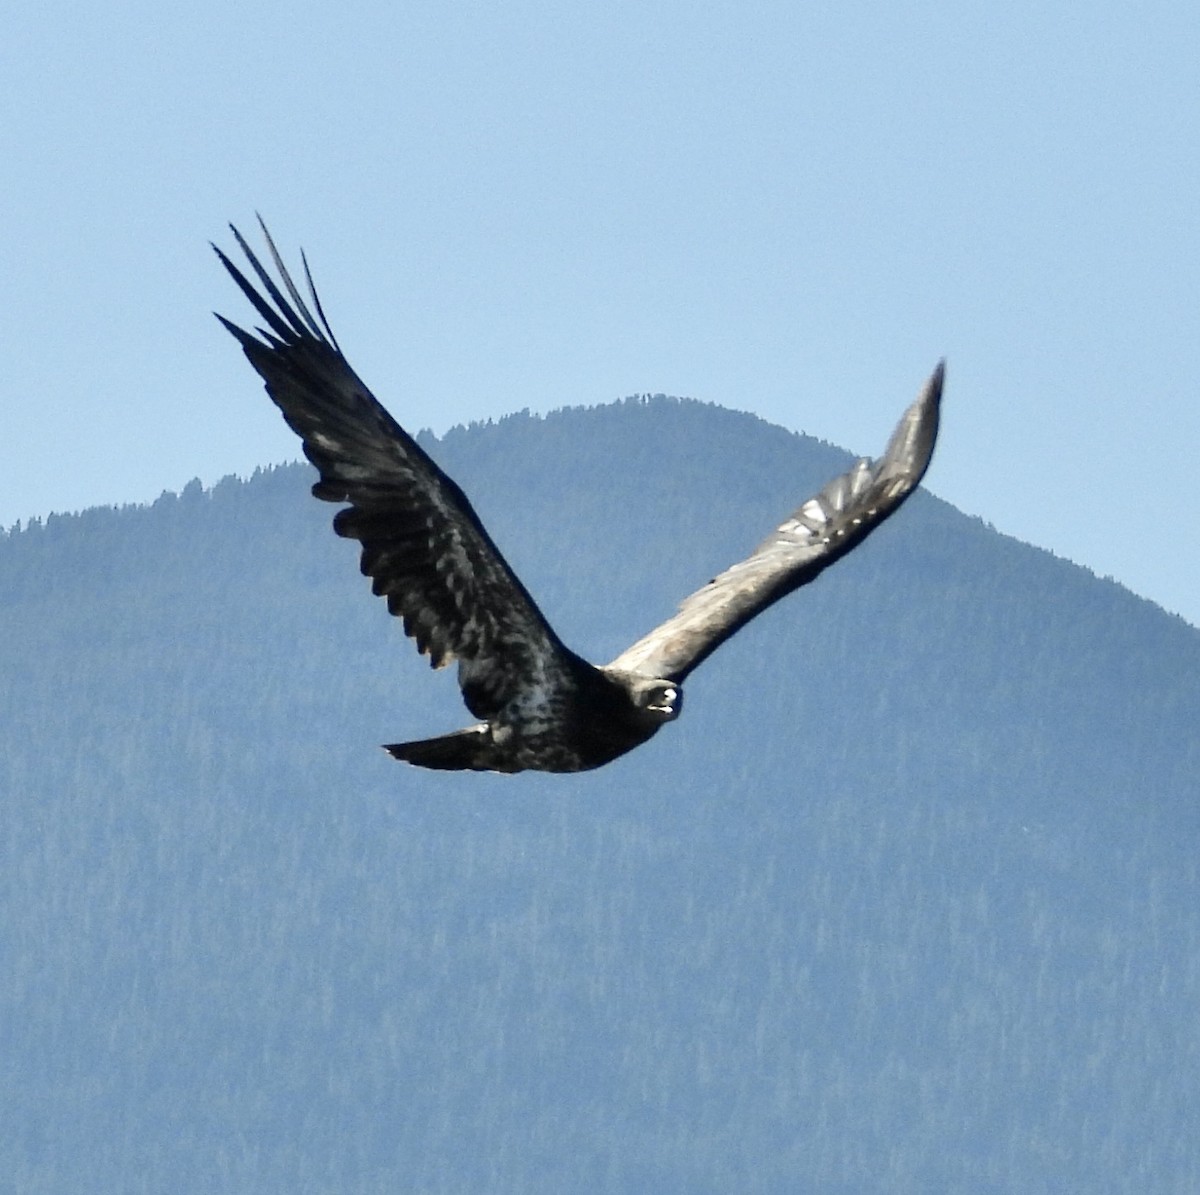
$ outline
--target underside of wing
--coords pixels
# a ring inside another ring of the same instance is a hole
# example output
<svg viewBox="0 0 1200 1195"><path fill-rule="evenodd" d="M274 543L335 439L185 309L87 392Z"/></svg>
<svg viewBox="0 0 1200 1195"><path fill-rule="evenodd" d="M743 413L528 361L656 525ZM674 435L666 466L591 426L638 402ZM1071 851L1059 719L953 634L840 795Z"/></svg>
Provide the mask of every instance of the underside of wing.
<svg viewBox="0 0 1200 1195"><path fill-rule="evenodd" d="M683 601L677 613L621 654L609 668L679 681L755 615L780 598L817 577L821 571L855 547L901 505L919 483L931 460L937 433L944 369L941 363L899 422L884 452L876 461L862 459L793 512L749 557L728 569Z"/></svg>
<svg viewBox="0 0 1200 1195"><path fill-rule="evenodd" d="M265 323L257 336L217 316L239 342L320 475L312 493L325 501L348 503L333 519L336 533L362 542L361 569L435 668L457 659L464 698L475 717L487 718L529 686L550 687L565 681L572 659L490 538L462 491L391 417L351 369L330 330L305 262L311 309L300 294L263 226L279 282L273 279L235 228L233 233L261 287L261 291L214 245L218 256Z"/></svg>

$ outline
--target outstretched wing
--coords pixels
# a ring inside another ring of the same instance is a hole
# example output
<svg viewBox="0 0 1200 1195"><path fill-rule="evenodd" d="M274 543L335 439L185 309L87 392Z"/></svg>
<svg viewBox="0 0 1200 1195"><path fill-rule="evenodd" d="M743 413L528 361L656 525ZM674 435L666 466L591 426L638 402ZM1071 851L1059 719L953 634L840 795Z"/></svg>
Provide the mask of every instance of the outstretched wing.
<svg viewBox="0 0 1200 1195"><path fill-rule="evenodd" d="M821 571L851 550L895 511L918 485L930 462L937 434L944 365L940 363L920 395L906 411L879 460L861 460L790 515L747 559L733 566L683 601L677 613L621 654L608 668L680 681L735 632L773 602L817 577Z"/></svg>
<svg viewBox="0 0 1200 1195"><path fill-rule="evenodd" d="M260 220L279 279L277 285L236 229L231 230L262 287L262 294L215 244L216 254L267 325L256 336L217 316L240 343L290 427L302 438L304 453L321 474L312 491L321 500L350 503L333 518L335 532L362 543L361 570L373 580L373 593L387 598L389 611L403 620L404 629L436 668L458 659L459 679L468 708L478 718L488 718L520 694L552 690L568 683L574 657L560 642L487 533L463 492L392 418L350 368L331 331L304 261L306 279L316 317L300 294Z"/></svg>

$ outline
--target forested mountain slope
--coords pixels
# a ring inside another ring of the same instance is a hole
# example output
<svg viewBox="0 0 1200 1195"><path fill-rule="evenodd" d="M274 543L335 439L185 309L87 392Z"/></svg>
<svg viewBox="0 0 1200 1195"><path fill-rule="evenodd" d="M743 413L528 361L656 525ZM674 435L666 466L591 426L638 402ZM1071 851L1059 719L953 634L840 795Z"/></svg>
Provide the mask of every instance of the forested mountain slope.
<svg viewBox="0 0 1200 1195"><path fill-rule="evenodd" d="M430 674L328 527L333 508L308 497L309 469L293 465L132 508L58 517L0 537L0 1169L20 1192L929 1192L1193 1191L1200 1188L1194 1109L1200 1101L1200 632L1112 583L1004 536L923 493L854 555L746 628L689 680L684 715L637 752L596 773L565 777L432 774L396 765L376 745L465 724L452 674ZM492 533L567 643L602 662L671 612L677 600L742 554L849 459L838 450L719 408L658 398L460 429L427 446L467 490Z"/></svg>

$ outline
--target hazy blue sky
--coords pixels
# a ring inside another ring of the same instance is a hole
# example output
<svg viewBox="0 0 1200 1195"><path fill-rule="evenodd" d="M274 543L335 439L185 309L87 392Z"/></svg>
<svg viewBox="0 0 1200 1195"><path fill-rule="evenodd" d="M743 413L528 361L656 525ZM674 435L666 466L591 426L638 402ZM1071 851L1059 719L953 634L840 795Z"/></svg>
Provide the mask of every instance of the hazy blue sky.
<svg viewBox="0 0 1200 1195"><path fill-rule="evenodd" d="M261 209L288 255L305 245L340 343L377 394L413 429L659 391L712 400L872 455L939 356L950 362L944 436L927 485L964 510L1121 581L1200 625L1200 527L1193 462L1200 440L1200 10L1194 2L1003 3L519 3L163 4L46 2L0 15L4 371L0 389L0 524L81 506L153 499L160 491L297 456L297 446L210 309L245 320L249 313L206 247Z"/></svg>

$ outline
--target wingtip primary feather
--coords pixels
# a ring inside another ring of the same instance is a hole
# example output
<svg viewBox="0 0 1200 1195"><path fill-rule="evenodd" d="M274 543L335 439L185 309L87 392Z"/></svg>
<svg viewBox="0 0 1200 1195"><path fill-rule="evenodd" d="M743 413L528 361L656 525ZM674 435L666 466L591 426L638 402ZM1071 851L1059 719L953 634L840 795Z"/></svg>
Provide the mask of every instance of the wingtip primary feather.
<svg viewBox="0 0 1200 1195"><path fill-rule="evenodd" d="M930 465L936 444L940 420L940 407L945 375L944 357L937 365L919 394L901 418L878 462L882 476L893 478L902 484L905 493L917 487Z"/></svg>
<svg viewBox="0 0 1200 1195"><path fill-rule="evenodd" d="M318 316L326 334L335 350L341 354L340 347L330 325L315 285L305 252L301 249L301 259L304 269L307 286Z"/></svg>
<svg viewBox="0 0 1200 1195"><path fill-rule="evenodd" d="M294 282L261 215L256 212L256 217L277 271L294 305L295 312L306 326L308 331L320 339L321 331ZM310 277L309 284L312 290Z"/></svg>
<svg viewBox="0 0 1200 1195"><path fill-rule="evenodd" d="M934 402L940 403L945 381L946 367L946 359L941 357L925 386L923 397Z"/></svg>

